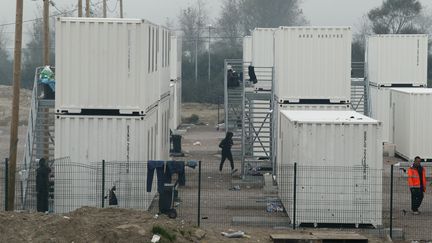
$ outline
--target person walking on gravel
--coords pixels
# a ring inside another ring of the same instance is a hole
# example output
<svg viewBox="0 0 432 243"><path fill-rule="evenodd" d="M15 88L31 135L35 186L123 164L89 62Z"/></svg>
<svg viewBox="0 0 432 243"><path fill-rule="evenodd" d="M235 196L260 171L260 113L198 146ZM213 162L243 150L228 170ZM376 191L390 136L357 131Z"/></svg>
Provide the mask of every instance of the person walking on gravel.
<svg viewBox="0 0 432 243"><path fill-rule="evenodd" d="M232 132L228 132L227 131L226 136L220 143L219 146L222 150L221 155L222 155L220 164L219 169L220 174L222 171L223 165L226 159L227 159L230 161L231 169L231 174L233 174L238 170L234 168L233 156L232 155L231 149L233 145L233 139L232 141L233 134Z"/></svg>
<svg viewBox="0 0 432 243"><path fill-rule="evenodd" d="M426 172L425 168L421 166L420 161L421 163L421 159L419 156L415 156L414 164L408 169L408 184L410 188L411 196L411 208L414 215L418 215L419 211L418 210L422 202L424 196L424 192L426 192L426 175L425 177Z"/></svg>

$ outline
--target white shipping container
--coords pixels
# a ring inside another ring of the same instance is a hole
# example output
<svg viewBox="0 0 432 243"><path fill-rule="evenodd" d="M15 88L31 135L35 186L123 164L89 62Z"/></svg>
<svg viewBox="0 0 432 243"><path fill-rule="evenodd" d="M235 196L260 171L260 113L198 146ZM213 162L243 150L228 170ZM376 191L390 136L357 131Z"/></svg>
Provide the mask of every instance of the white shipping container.
<svg viewBox="0 0 432 243"><path fill-rule="evenodd" d="M172 81L177 81L181 80L182 72L182 39L181 37L174 34L171 37L170 59L171 64L170 66L171 70L170 72Z"/></svg>
<svg viewBox="0 0 432 243"><path fill-rule="evenodd" d="M377 226L382 224L382 162L381 126L379 122L353 111L281 111L281 122L279 134L281 142L278 152L281 157L281 162L278 166L277 178L279 189L279 195L289 215L293 214L292 196L293 192L293 168L288 165L298 164L297 190L297 204L296 219L298 224L307 223L370 224Z"/></svg>
<svg viewBox="0 0 432 243"><path fill-rule="evenodd" d="M370 86L369 90L370 104L369 111L371 117L382 122L382 138L383 138L382 142L393 143L393 129L391 113L390 94L390 88L386 87L382 87Z"/></svg>
<svg viewBox="0 0 432 243"><path fill-rule="evenodd" d="M121 113L143 112L159 99L158 89L159 75L157 71L158 55L157 34L159 27L144 20L134 19L65 18L58 18L56 25L56 105L56 109L75 113L80 112L82 108L91 109L119 109Z"/></svg>
<svg viewBox="0 0 432 243"><path fill-rule="evenodd" d="M112 161L111 165L118 165L116 172L107 172L109 176L106 183L107 187L115 184L119 188L117 192L120 206L147 210L155 194L155 189L150 193L145 192L147 173L146 161L153 159L159 159L156 145L157 137L157 109L153 109L145 117L111 116L57 116L55 123L55 158L69 157L72 163L66 164L54 164L55 182L55 211L59 213L69 212L83 206L93 206L100 205L100 198L92 195L97 195L95 183L96 178L95 163L99 163L103 160ZM64 195L72 195L73 201ZM133 166L134 170L128 171L129 166ZM121 200L126 196L131 200ZM142 166L135 166L142 161ZM111 166L107 169L116 169Z"/></svg>
<svg viewBox="0 0 432 243"><path fill-rule="evenodd" d="M288 100L294 102L299 102L300 99L313 99L311 100L323 99L336 103L344 102L349 103L350 99L351 85L351 47L352 35L350 27L281 27L275 31L275 94L278 98L279 102Z"/></svg>
<svg viewBox="0 0 432 243"><path fill-rule="evenodd" d="M411 84L415 86L426 85L427 83L427 66L428 44L428 36L424 34L414 35L402 35L376 35L368 36L367 40L366 55L366 63L367 77L370 82L380 85L389 86L396 84Z"/></svg>
<svg viewBox="0 0 432 243"><path fill-rule="evenodd" d="M394 121L394 142L396 146L396 152L403 157L409 160L413 160L415 156L419 156L425 159L432 159L432 125L432 89L422 88L395 88L391 90L391 98Z"/></svg>

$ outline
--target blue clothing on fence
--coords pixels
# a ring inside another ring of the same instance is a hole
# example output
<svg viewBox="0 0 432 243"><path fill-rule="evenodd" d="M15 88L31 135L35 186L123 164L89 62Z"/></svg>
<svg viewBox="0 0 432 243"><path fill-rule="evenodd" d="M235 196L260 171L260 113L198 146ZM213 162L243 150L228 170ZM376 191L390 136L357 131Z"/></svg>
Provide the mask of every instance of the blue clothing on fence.
<svg viewBox="0 0 432 243"><path fill-rule="evenodd" d="M167 161L166 165L167 165L166 175L167 183L171 183L172 174L178 173L178 182L180 186L184 186L186 181L185 174L185 162L183 161Z"/></svg>
<svg viewBox="0 0 432 243"><path fill-rule="evenodd" d="M157 189L160 194L163 190L164 184L166 180L164 173L164 168L165 162L163 161L150 160L147 165L148 169L147 170L147 192L151 192L152 188L152 184L154 175L154 171L156 168L157 180Z"/></svg>

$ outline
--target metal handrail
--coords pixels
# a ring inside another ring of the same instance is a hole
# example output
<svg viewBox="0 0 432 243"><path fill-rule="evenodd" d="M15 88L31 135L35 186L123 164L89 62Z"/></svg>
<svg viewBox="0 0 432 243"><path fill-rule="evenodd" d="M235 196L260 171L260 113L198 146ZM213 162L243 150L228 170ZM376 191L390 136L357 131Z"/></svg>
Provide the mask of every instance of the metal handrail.
<svg viewBox="0 0 432 243"><path fill-rule="evenodd" d="M31 163L33 151L34 132L36 123L38 107L38 79L40 72L43 68L44 67L38 67L35 71L35 75L32 94L31 101L31 106L29 112L29 119L27 129L27 133L25 147L25 151L23 159L22 164L26 170L28 170Z"/></svg>

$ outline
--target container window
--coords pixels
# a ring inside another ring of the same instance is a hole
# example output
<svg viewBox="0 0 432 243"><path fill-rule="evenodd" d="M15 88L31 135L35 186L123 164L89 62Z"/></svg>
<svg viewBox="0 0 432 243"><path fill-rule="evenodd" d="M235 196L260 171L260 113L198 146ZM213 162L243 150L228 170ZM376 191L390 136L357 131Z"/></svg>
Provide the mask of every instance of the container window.
<svg viewBox="0 0 432 243"><path fill-rule="evenodd" d="M156 32L156 49L155 64L155 69L157 72L158 68L158 62L159 46L159 29L157 29Z"/></svg>
<svg viewBox="0 0 432 243"><path fill-rule="evenodd" d="M146 133L148 133L147 146L147 161L150 160L150 142L151 144L150 137L150 130Z"/></svg>
<svg viewBox="0 0 432 243"><path fill-rule="evenodd" d="M154 44L155 34L154 28L152 28L152 72L154 72L154 59L155 51L154 47L155 48Z"/></svg>
<svg viewBox="0 0 432 243"><path fill-rule="evenodd" d="M151 56L150 58L151 50L151 28L149 25L148 34L148 51L147 56L148 54L148 71L150 74L151 70Z"/></svg>

